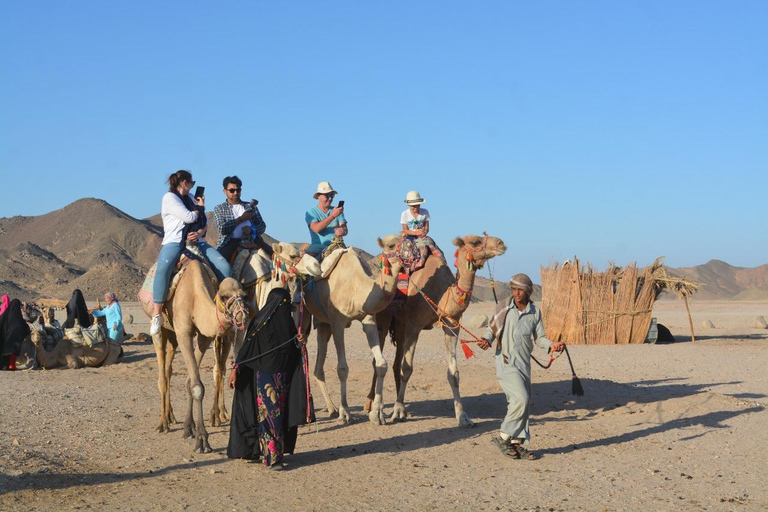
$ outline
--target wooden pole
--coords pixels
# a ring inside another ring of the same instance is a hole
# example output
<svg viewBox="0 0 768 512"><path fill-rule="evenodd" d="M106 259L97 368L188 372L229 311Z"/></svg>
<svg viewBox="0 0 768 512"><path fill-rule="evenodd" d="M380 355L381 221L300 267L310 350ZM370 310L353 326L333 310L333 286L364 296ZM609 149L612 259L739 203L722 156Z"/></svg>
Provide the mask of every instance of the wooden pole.
<svg viewBox="0 0 768 512"><path fill-rule="evenodd" d="M695 343L694 327L693 326L692 318L688 302L687 296L683 296L685 305L687 311L691 333L691 343Z"/></svg>

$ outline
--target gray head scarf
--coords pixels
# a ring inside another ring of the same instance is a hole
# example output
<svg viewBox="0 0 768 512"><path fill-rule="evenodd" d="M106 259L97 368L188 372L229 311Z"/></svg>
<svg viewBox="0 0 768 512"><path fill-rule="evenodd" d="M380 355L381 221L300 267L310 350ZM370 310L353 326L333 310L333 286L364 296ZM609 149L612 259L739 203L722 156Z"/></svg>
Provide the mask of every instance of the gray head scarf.
<svg viewBox="0 0 768 512"><path fill-rule="evenodd" d="M518 288L524 290L530 298L533 290L533 284L530 278L525 274L521 273L517 274L511 278L510 283L513 288Z"/></svg>

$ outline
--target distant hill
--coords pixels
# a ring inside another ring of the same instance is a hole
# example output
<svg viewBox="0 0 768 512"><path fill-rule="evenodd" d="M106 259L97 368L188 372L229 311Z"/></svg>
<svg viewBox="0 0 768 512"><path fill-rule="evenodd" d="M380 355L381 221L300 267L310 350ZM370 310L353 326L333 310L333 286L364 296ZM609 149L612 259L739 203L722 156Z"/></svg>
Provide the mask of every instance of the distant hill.
<svg viewBox="0 0 768 512"><path fill-rule="evenodd" d="M669 268L670 273L678 277L685 277L689 280L705 284L696 293L695 298L702 299L762 300L768 299L768 264L753 268L735 267L720 260L711 260L705 264L692 267Z"/></svg>
<svg viewBox="0 0 768 512"><path fill-rule="evenodd" d="M42 297L68 299L75 288L81 289L87 300L94 300L107 291L114 291L122 300L133 301L148 269L156 260L162 237L162 223L159 214L143 220L136 219L100 199L86 198L77 201L61 209L40 216L0 218L0 292L24 300L33 300ZM768 299L768 265L752 268L734 267L722 261L712 260L705 264L688 268L670 268L669 272L704 284L695 298L745 300ZM478 276L473 293L474 300L493 301L493 291L487 278ZM500 302L510 294L507 282L497 282L494 287ZM378 272L376 257L356 248L362 260L369 262L373 274ZM215 246L217 236L215 225L209 221L208 242ZM536 301L541 295L540 286L535 285L533 297ZM266 235L265 239L270 243L275 240Z"/></svg>

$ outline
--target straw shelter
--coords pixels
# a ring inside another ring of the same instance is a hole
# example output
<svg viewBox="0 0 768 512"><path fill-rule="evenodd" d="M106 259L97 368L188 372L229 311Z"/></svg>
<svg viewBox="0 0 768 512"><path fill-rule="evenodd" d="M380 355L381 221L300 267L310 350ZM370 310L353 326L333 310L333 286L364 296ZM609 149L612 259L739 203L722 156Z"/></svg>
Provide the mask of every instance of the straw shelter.
<svg viewBox="0 0 768 512"><path fill-rule="evenodd" d="M692 340L694 336L687 299L695 292L700 284L670 276L662 265L663 258L659 258L652 264L641 270L633 263L623 269L612 264L605 272L597 272L589 265L582 267L578 259L541 268L542 294L541 308L548 338L573 344L625 344L645 342L651 322L651 317L654 301L664 289L668 289L684 300L688 311Z"/></svg>

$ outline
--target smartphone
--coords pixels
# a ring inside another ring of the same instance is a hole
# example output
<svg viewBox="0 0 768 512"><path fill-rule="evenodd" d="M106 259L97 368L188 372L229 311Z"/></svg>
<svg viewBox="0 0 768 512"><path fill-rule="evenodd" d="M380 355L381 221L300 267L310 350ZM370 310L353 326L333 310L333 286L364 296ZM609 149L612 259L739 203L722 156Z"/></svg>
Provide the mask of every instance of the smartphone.
<svg viewBox="0 0 768 512"><path fill-rule="evenodd" d="M345 202L346 201L343 200L339 201L337 206L341 208L343 208L345 203Z"/></svg>
<svg viewBox="0 0 768 512"><path fill-rule="evenodd" d="M197 186L194 195L195 198L199 198L203 196L204 195L205 187L203 186Z"/></svg>

